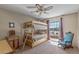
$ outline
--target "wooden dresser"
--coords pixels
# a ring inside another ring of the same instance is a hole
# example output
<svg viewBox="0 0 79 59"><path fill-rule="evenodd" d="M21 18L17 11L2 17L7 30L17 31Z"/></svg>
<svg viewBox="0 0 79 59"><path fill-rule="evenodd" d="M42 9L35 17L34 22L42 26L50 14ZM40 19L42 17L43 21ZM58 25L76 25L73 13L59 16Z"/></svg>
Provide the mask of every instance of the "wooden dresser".
<svg viewBox="0 0 79 59"><path fill-rule="evenodd" d="M7 38L10 45L13 49L15 49L19 48L19 35L18 37L15 33L15 30L11 30L10 29L9 34L8 38Z"/></svg>

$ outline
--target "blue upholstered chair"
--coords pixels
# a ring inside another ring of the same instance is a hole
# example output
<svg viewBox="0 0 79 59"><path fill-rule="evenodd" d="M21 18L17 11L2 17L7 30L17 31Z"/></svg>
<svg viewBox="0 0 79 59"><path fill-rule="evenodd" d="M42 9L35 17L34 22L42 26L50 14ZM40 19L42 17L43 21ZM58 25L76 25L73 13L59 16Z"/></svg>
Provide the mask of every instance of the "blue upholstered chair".
<svg viewBox="0 0 79 59"><path fill-rule="evenodd" d="M72 48L72 43L74 35L73 33L69 32L68 31L65 35L63 40L59 40L59 45L60 45L64 48Z"/></svg>

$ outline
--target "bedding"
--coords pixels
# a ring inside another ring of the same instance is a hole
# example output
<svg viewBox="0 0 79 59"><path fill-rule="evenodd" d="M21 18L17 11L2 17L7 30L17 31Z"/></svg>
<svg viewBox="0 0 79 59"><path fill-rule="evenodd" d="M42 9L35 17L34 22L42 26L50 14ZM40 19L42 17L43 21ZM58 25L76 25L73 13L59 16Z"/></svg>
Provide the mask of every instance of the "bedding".
<svg viewBox="0 0 79 59"><path fill-rule="evenodd" d="M36 30L46 30L47 28L47 26L46 25L34 24L35 31Z"/></svg>
<svg viewBox="0 0 79 59"><path fill-rule="evenodd" d="M47 34L39 34L35 35L31 38L33 38L33 40L37 41L35 40L39 40L46 37Z"/></svg>

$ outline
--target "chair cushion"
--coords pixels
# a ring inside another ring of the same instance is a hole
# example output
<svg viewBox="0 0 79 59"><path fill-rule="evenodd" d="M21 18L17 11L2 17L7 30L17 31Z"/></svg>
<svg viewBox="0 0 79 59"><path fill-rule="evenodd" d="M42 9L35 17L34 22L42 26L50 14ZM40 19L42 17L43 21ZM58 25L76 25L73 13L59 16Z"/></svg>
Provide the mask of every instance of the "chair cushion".
<svg viewBox="0 0 79 59"><path fill-rule="evenodd" d="M73 37L73 34L71 33L67 33L64 38L64 41L72 41Z"/></svg>

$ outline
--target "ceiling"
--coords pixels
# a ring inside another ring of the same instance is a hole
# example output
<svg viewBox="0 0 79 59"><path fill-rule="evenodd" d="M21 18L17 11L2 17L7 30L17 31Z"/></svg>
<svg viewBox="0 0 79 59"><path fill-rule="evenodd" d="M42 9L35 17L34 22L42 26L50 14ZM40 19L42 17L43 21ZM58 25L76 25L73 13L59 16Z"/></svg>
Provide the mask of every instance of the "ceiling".
<svg viewBox="0 0 79 59"><path fill-rule="evenodd" d="M28 15L33 17L41 19L53 17L66 14L77 12L79 9L79 4L44 4L44 6L53 6L53 7L50 11L49 10L47 14L41 14L39 17L36 13L32 13L31 11L36 9L34 8L30 8L30 9L26 7L29 6L34 6L36 4L2 4L1 6L0 4L0 8L14 12L19 13L24 15Z"/></svg>

